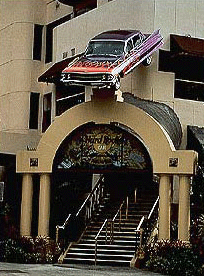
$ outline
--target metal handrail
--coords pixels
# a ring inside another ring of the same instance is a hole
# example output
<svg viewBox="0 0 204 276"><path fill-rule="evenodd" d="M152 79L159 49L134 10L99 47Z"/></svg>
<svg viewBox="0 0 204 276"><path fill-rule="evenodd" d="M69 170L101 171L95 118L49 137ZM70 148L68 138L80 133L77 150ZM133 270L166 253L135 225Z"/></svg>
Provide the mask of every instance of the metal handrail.
<svg viewBox="0 0 204 276"><path fill-rule="evenodd" d="M108 219L105 219L105 220L98 232L96 236L95 237L95 266L97 262L97 256L98 242L98 238L102 231L105 226L106 226L106 243L107 245L107 240L108 234L107 236L108 228Z"/></svg>
<svg viewBox="0 0 204 276"><path fill-rule="evenodd" d="M140 231L140 230L145 218L145 216L142 216L142 217L140 221L136 230L137 232Z"/></svg>
<svg viewBox="0 0 204 276"><path fill-rule="evenodd" d="M114 235L114 224L117 217L120 213L119 224L119 230L120 232L120 228L122 217L122 212L121 214L122 208L126 201L126 219L127 219L129 203L129 200L128 195L126 199L126 200L123 201L116 213L112 220L110 222L110 243L113 243ZM107 245L108 229L108 224L109 220L107 219L106 219L101 227L98 232L95 238L95 264L96 266L97 258L97 252L98 238L104 227L106 226L106 243Z"/></svg>
<svg viewBox="0 0 204 276"><path fill-rule="evenodd" d="M144 222L144 221L148 221L150 220L152 215L155 210L156 206L159 201L159 196L158 196L154 204L153 205L153 206L147 217L147 219L144 215L141 219L138 225L138 226L135 231L136 232L140 234L140 245L139 245L141 248L142 244L142 238L144 230L142 226Z"/></svg>
<svg viewBox="0 0 204 276"><path fill-rule="evenodd" d="M116 217L117 219L118 214L120 214L119 223L118 231L119 230L120 232L121 228L122 212L122 208L125 202L126 201L126 211L125 209L126 218L126 220L128 216L129 202L129 197L127 196L126 200L125 199L122 203L116 213L111 222L111 234L110 232L111 243L113 243L114 239L114 233L115 225L114 227L115 221ZM137 189L135 189L134 194L134 202L136 202Z"/></svg>
<svg viewBox="0 0 204 276"><path fill-rule="evenodd" d="M60 229L64 230L66 226L67 226L69 222L71 217L73 216L78 217L79 215L87 204L87 202L88 202L90 198L92 198L96 190L99 189L100 186L102 181L104 178L103 174L99 179L95 186L91 192L86 198L80 207L78 211L75 215L73 214L69 214L66 219L64 223L62 224L64 225L56 225L56 243L58 243L59 239L59 231Z"/></svg>
<svg viewBox="0 0 204 276"><path fill-rule="evenodd" d="M159 196L158 196L150 212L148 216L148 221L150 219L158 202L159 200Z"/></svg>
<svg viewBox="0 0 204 276"><path fill-rule="evenodd" d="M56 228L56 243L58 243L59 237L59 229L63 229L64 230L70 219L71 215L72 214L69 214L66 219L63 225L59 226L61 225L57 225Z"/></svg>
<svg viewBox="0 0 204 276"><path fill-rule="evenodd" d="M76 214L76 217L80 214L86 204L89 200L94 194L94 193L99 187L101 183L101 182L104 178L103 174L99 179L93 190L91 192L87 197L81 206Z"/></svg>
<svg viewBox="0 0 204 276"><path fill-rule="evenodd" d="M119 214L120 214L119 219L119 225L118 229L120 232L121 228L122 212L122 208L125 202L125 200L124 200L117 211L111 222L111 225L110 238L111 243L113 243L114 237L114 231L115 225L114 227L115 221L116 219Z"/></svg>

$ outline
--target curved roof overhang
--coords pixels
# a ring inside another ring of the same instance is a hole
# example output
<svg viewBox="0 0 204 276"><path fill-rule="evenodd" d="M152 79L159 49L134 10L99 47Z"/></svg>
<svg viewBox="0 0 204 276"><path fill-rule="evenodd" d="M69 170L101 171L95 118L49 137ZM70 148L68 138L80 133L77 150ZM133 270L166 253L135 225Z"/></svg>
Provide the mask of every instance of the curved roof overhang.
<svg viewBox="0 0 204 276"><path fill-rule="evenodd" d="M151 116L163 127L170 137L176 149L178 149L181 143L182 137L182 128L179 119L173 109L168 106L168 105L154 101L146 100L136 97L134 97L134 95L130 93L123 93L122 95L124 99L124 101L138 107L146 112Z"/></svg>

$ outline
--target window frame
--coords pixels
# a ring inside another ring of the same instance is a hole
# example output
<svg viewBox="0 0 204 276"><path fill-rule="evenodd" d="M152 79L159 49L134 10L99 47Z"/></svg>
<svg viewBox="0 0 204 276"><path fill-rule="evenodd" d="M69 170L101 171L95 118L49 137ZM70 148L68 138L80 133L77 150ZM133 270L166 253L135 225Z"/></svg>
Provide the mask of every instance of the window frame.
<svg viewBox="0 0 204 276"><path fill-rule="evenodd" d="M40 61L42 60L42 56L43 42L43 35L44 25L38 24L34 24L33 42L33 60Z"/></svg>
<svg viewBox="0 0 204 276"><path fill-rule="evenodd" d="M30 92L29 116L29 129L31 129L38 130L39 126L39 116L40 98L40 93L38 92Z"/></svg>

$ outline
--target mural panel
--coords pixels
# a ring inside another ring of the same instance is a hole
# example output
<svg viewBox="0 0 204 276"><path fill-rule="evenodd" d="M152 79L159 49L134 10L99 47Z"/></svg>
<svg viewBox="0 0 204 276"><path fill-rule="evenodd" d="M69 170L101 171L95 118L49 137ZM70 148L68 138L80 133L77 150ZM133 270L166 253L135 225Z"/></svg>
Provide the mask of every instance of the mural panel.
<svg viewBox="0 0 204 276"><path fill-rule="evenodd" d="M132 134L120 128L113 125L101 125L89 124L79 128L66 138L58 150L55 160L55 167L58 169L66 169L66 170L75 168L88 169L97 169L101 170L108 169L118 170L122 169L139 170L144 170L148 169L151 163L147 150L139 139Z"/></svg>

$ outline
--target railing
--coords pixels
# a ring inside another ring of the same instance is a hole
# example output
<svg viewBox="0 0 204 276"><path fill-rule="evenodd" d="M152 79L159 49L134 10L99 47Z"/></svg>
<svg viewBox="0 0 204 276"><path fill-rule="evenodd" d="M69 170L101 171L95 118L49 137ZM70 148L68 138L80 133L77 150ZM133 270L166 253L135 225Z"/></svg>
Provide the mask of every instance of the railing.
<svg viewBox="0 0 204 276"><path fill-rule="evenodd" d="M129 201L129 197L127 196L126 200L124 200L117 211L115 215L110 223L111 224L110 239L111 243L115 242L114 241L114 237L115 225L115 221L119 215L118 227L118 231L121 231L121 227L122 215L122 209L126 201L126 203L125 216L127 220L128 215Z"/></svg>
<svg viewBox="0 0 204 276"><path fill-rule="evenodd" d="M56 243L60 242L59 241L59 231L60 229L63 230L67 227L71 220L72 221L78 221L79 218L83 217L83 220L86 226L87 223L90 219L93 213L99 205L105 194L104 180L104 176L102 175L99 179L97 183L91 192L87 197L79 209L76 214L69 214L65 221L63 225L57 225L56 228Z"/></svg>
<svg viewBox="0 0 204 276"><path fill-rule="evenodd" d="M136 230L136 243L135 252L136 252L138 245L137 247L138 238L139 236L139 246L141 249L143 242L147 242L148 237L150 234L154 223L156 218L157 212L156 206L158 205L159 200L159 196L158 196L148 216L147 217L143 216L140 221Z"/></svg>
<svg viewBox="0 0 204 276"><path fill-rule="evenodd" d="M105 242L107 245L108 241L108 226L110 227L109 230L109 240L110 244L113 244L114 240L115 222L115 221L119 215L118 227L118 231L121 231L122 212L122 209L126 203L125 212L125 216L126 220L128 217L129 199L128 195L126 198L121 204L119 208L114 216L112 220L110 220L106 219L95 237L95 266L97 262L98 240L98 239L103 229L106 227L105 234ZM136 198L137 190L135 190L134 193L134 202L136 202Z"/></svg>
<svg viewBox="0 0 204 276"><path fill-rule="evenodd" d="M100 229L95 237L95 266L97 262L97 257L98 243L98 239L103 229L106 228L105 233L105 242L107 245L108 239L108 225L109 221L110 220L106 219ZM110 235L109 236L110 238Z"/></svg>
<svg viewBox="0 0 204 276"><path fill-rule="evenodd" d="M118 210L113 218L111 222L111 234L110 232L111 238L111 243L115 242L114 241L115 222L116 218L117 220L117 218L119 214L118 230L119 231L121 231L122 212L122 209L126 201L125 216L126 220L128 218L129 202L129 198L127 195L126 200L123 201ZM134 203L136 203L137 197L137 189L135 189L134 192Z"/></svg>
<svg viewBox="0 0 204 276"><path fill-rule="evenodd" d="M90 219L92 215L93 211L95 211L98 205L99 205L105 194L105 192L104 185L101 184L104 184L104 176L101 176L91 193L88 195L84 202L81 206L76 214L76 217L80 216L80 215L85 209L85 219L86 221Z"/></svg>
<svg viewBox="0 0 204 276"><path fill-rule="evenodd" d="M106 228L105 233L105 242L107 245L108 239L108 224L110 224L109 235L109 240L110 244L112 244L114 240L114 224L117 217L119 214L119 230L120 232L120 228L122 217L122 208L125 202L125 199L120 206L112 220L105 219L105 220L98 232L96 236L95 237L95 266L97 262L97 255L98 243L98 239L103 229Z"/></svg>
<svg viewBox="0 0 204 276"><path fill-rule="evenodd" d="M61 225L57 225L56 228L56 243L58 243L59 239L59 231L60 229L64 230L68 223L70 219L71 215L72 214L69 214L65 221L63 225L59 226Z"/></svg>

